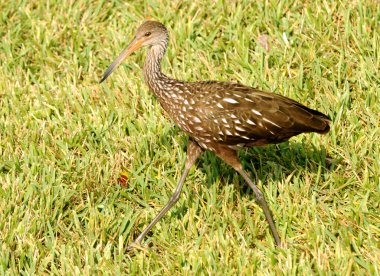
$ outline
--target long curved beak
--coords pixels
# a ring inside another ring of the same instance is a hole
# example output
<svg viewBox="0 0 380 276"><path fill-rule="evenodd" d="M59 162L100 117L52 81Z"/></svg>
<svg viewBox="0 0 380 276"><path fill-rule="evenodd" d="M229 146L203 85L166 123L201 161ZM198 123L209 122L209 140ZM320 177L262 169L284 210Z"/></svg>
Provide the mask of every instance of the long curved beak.
<svg viewBox="0 0 380 276"><path fill-rule="evenodd" d="M101 83L108 78L108 77L119 64L136 50L142 47L142 43L143 43L142 39L134 39L128 46L112 63L108 68L101 78L100 83Z"/></svg>

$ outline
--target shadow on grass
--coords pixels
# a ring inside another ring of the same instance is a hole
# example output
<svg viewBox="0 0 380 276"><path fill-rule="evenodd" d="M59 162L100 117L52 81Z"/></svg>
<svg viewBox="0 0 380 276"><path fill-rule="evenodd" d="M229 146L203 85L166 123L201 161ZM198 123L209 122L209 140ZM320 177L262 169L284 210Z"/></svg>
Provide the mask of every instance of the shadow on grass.
<svg viewBox="0 0 380 276"><path fill-rule="evenodd" d="M322 175L325 171L333 169L334 164L331 164L330 159L327 154L325 147L317 148L313 145L291 140L283 143L245 149L239 151L239 157L244 167L249 173L251 177L256 183L260 180L265 190L268 183L277 183L282 181L292 174L297 175L308 173L314 174L320 172ZM197 160L196 165L206 177L206 182L202 184L209 188L216 183L219 178L222 185L236 185L237 197L246 196L253 196L252 190L236 171L213 153L211 152L206 152ZM159 140L162 144L167 144L171 143L168 137L179 135L183 132L177 127L173 127L166 133L161 134ZM176 210L172 210L172 215L181 217L192 204L188 201L185 205L177 206ZM180 142L184 152L186 152L188 136L183 135ZM234 182L234 177L240 180ZM193 196L194 195L190 195L190 201ZM314 134L305 134L308 135L316 135Z"/></svg>
<svg viewBox="0 0 380 276"><path fill-rule="evenodd" d="M279 182L291 174L296 173L309 172L313 174L321 170L322 175L324 171L332 170L335 166L336 161L331 162L332 159L328 156L325 147L317 148L312 144L305 144L301 142L294 142L294 138L289 141L278 144L273 144L261 147L256 147L244 149L239 151L239 157L244 167L250 174L253 180L260 180L265 187L268 181L273 182ZM238 175L236 171L213 153L207 151L197 160L196 165L207 177L207 182L203 184L209 187L215 183L218 179L225 184L232 184L232 179ZM179 135L183 133L179 127L174 126L165 133L160 134L159 143L170 146L171 142L171 137ZM251 189L239 175L240 190L241 194L251 193ZM186 152L188 139L188 135L183 135L180 142L184 152ZM318 135L316 134L302 134L305 135Z"/></svg>
<svg viewBox="0 0 380 276"><path fill-rule="evenodd" d="M269 180L272 182L279 182L291 174L305 172L316 173L320 170L322 172L330 170L334 167L329 158L324 147L318 149L313 146L298 142L289 141L279 144L269 145L262 147L257 147L240 150L238 154L244 168L249 172L251 177L255 180L260 180L264 185ZM239 175L236 171L213 153L211 152L205 152L197 161L196 165L207 177L207 183L203 183L209 187L214 184L219 179L224 184L232 183L233 178ZM239 180L241 187L240 191L245 194L247 190L251 192L248 186L243 179L239 176ZM184 145L188 141L184 139ZM186 150L186 145L183 149Z"/></svg>

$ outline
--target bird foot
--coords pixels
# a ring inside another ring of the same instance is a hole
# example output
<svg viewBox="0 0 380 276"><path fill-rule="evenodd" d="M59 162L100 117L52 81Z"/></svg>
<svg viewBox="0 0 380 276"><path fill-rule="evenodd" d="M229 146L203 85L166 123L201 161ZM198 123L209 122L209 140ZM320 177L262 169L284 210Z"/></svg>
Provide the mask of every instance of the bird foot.
<svg viewBox="0 0 380 276"><path fill-rule="evenodd" d="M127 252L130 252L136 249L136 246L139 246L135 243L133 242L129 244L126 249Z"/></svg>
<svg viewBox="0 0 380 276"><path fill-rule="evenodd" d="M135 241L131 243L127 246L126 251L127 252L132 252L138 249L143 249L143 247L142 247L140 242L137 242Z"/></svg>

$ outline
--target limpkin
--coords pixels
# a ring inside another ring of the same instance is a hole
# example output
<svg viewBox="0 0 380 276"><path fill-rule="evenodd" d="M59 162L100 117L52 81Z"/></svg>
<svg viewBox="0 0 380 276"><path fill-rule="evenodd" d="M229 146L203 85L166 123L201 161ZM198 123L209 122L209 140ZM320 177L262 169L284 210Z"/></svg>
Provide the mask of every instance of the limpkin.
<svg viewBox="0 0 380 276"><path fill-rule="evenodd" d="M161 62L168 45L168 31L162 23L150 20L145 22L138 28L135 36L128 46L115 60L106 71L99 82L104 81L122 61L135 51L144 46L150 46L144 65L144 73L145 81L171 119L184 131L189 135L184 171L172 196L160 212L127 249L129 250L141 243L144 237L178 200L187 175L191 167L199 156L206 150L213 152L238 172L253 190L257 202L263 211L277 246L281 244L270 210L262 192L254 183L244 169L237 155L237 150L245 148L283 142L296 135L309 132L325 133L329 131L330 118L318 111L309 108L291 99L272 93L262 91L236 83L214 81L190 82L174 80L161 72Z"/></svg>

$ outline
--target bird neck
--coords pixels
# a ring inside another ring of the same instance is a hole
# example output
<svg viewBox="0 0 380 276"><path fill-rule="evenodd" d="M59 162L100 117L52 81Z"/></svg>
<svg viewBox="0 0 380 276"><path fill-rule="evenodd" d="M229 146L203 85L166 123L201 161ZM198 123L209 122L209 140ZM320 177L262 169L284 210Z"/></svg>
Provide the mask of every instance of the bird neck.
<svg viewBox="0 0 380 276"><path fill-rule="evenodd" d="M166 88L171 79L161 72L161 62L164 55L166 51L167 45L167 41L163 41L162 43L152 46L148 52L144 65L144 73L145 81L149 87L152 92L160 99L164 100L168 97L171 96L167 94L171 92Z"/></svg>

